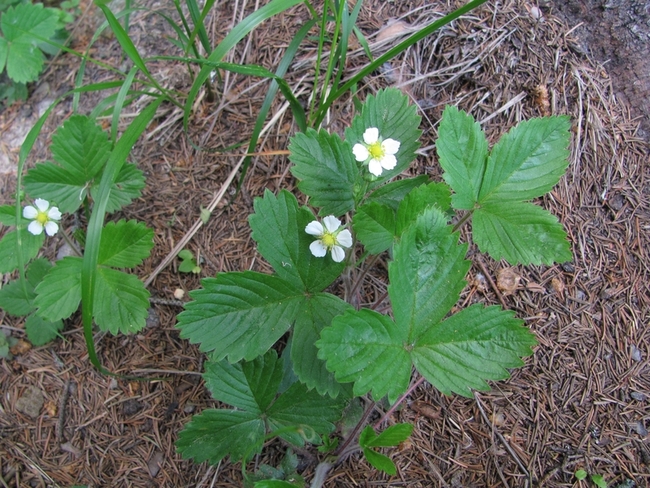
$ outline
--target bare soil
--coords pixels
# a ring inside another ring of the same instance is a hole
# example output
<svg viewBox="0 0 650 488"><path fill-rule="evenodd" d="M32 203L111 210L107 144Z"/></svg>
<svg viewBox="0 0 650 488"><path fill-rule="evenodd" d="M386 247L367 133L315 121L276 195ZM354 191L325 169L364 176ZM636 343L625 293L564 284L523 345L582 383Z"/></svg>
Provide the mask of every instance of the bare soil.
<svg viewBox="0 0 650 488"><path fill-rule="evenodd" d="M650 226L650 171L648 146L640 136L638 118L624 102L609 67L582 48L575 25L555 16L561 9L544 3L538 12L525 0L506 0L495 7L488 4L426 39L367 80L359 96L393 85L408 93L424 118L421 156L410 172L441 178L434 145L439 119L445 104L456 104L480 119L492 142L520 120L547 114L570 114L572 121L570 168L556 188L539 203L559 217L569 234L575 261L561 265L515 268L469 251L474 264L460 303L502 303L516 312L537 336L539 344L525 366L474 399L446 397L424 382L391 421L415 423L412 441L389 453L399 469L393 478L370 468L358 455L333 468L327 487L378 486L439 487L558 487L589 486L574 479L576 469L602 474L611 486L650 486L650 331L650 280L648 231ZM88 362L79 316L71 318L61 339L35 349L23 340L13 359L0 361L0 487L65 487L80 483L95 487L242 487L241 465L224 461L216 466L196 465L179 457L173 444L180 429L198 412L217 405L206 392L200 376L204 359L197 348L180 339L173 325L182 305L173 294L178 288L187 292L200 286L200 279L222 271L249 269L271 271L256 252L247 222L253 200L265 190L294 189L285 156L271 155L256 158L237 197L226 181L241 159L241 152L196 151L194 145L217 150L247 139L268 85L257 80L228 74L220 86L217 103L198 102L188 134L183 133L179 109L164 106L131 155L148 177L144 195L114 218L138 218L155 229L155 251L136 273L144 280L151 280L152 306L149 326L135 336L114 336L98 333L95 339L103 364L113 372L163 378L145 382L117 380L97 373ZM415 0L399 2L364 2L358 27L370 38L375 54L387 48L373 37L386 24L398 19L415 29L459 5L455 0ZM261 26L232 52L230 61L257 63L272 69L306 15L299 6ZM45 98L59 96L71 87L79 65L71 55L54 60L39 91L27 104L0 113L0 126L5 132L21 114L32 115ZM186 246L203 261L200 276L179 273L176 259L154 277L154 270L199 220L200 209L213 202L224 187L225 193L207 224L200 227ZM178 53L161 41L168 30L159 16L134 13L131 32L144 57ZM215 42L256 6L217 0L207 31ZM271 112L278 117L259 146L259 152L284 150L296 129L280 98ZM56 108L30 157L30 164L48 158L48 143L55 126L73 112L68 99ZM369 272L361 294L363 303L371 306L385 291L386 255ZM156 60L153 70L167 87L187 91L191 81L183 67ZM313 50L305 47L289 74L296 91L309 87ZM87 5L72 47L83 52L96 28L96 7ZM115 40L103 36L90 53L105 62L128 67ZM340 133L353 116L351 101L345 99L331 111L326 128ZM45 401L34 417L21 412L19 399L38 390ZM495 283L504 269L520 277L519 285L505 296ZM3 329L24 340L22 321L0 312ZM0 180L0 203L11 202L15 177L8 172ZM274 443L248 470L264 462L276 462L283 446ZM111 79L112 74L92 66L86 74L88 83ZM49 240L45 255L53 259L64 241L59 236ZM349 60L350 73L366 62L361 48ZM80 111L90 111L99 98L84 95ZM315 468L303 454L303 473L309 480ZM3 151L16 161L18 148L3 145ZM71 215L62 224L70 232L77 223ZM171 5L150 4L174 16ZM463 239L472 241L470 229L464 228Z"/></svg>

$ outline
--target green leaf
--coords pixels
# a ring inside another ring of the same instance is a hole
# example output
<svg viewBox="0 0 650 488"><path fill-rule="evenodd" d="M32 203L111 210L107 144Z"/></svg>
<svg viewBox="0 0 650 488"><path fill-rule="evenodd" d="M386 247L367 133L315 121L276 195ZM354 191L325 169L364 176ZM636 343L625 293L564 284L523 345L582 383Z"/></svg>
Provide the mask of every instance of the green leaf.
<svg viewBox="0 0 650 488"><path fill-rule="evenodd" d="M299 179L298 187L302 192L311 197L310 203L314 206L321 207L320 215L333 215L338 217L353 209L355 205L355 185L359 172L350 144L340 139L338 135L329 133L324 130L317 132L309 128L305 133L299 133L292 137L289 145L290 159L294 166L291 169L292 174Z"/></svg>
<svg viewBox="0 0 650 488"><path fill-rule="evenodd" d="M114 335L119 332L126 333L136 332L144 328L149 306L149 293L141 282L136 276L109 268L99 267L97 271L96 285L94 299L94 315L95 321L101 330L108 330Z"/></svg>
<svg viewBox="0 0 650 488"><path fill-rule="evenodd" d="M394 247L394 259L389 265L389 285L388 290L392 306L395 322L408 331L409 343L434 324L441 320L458 300L461 292L466 283L464 277L472 264L464 258L468 245L458 245L458 233L451 233L451 227L447 225L445 216L440 210L429 206L404 233L401 239Z"/></svg>
<svg viewBox="0 0 650 488"><path fill-rule="evenodd" d="M274 268L278 276L299 290L314 292L322 291L338 277L345 267L345 262L336 263L328 256L321 258L313 256L308 247L315 238L305 232L305 227L316 218L306 207L299 207L295 196L283 190L276 197L267 189L263 198L256 198L254 204L255 212L249 218L253 239L257 242L259 252Z"/></svg>
<svg viewBox="0 0 650 488"><path fill-rule="evenodd" d="M376 202L389 207L396 211L404 197L413 189L429 182L429 177L425 175L421 175L416 177L400 180L390 182L378 188L367 197L367 202Z"/></svg>
<svg viewBox="0 0 650 488"><path fill-rule="evenodd" d="M586 479L587 475L587 473L585 470L581 469L580 469L576 471L574 475L575 475L576 479L581 480L582 480Z"/></svg>
<svg viewBox="0 0 650 488"><path fill-rule="evenodd" d="M283 373L283 367L274 350L270 350L265 355L250 362L232 365L224 361L217 363L209 363L205 376L207 384L216 399L232 404L241 410L208 410L195 417L181 433L176 445L184 457L192 457L197 463L206 460L216 463L229 454L234 462L249 457L260 450L265 438L266 430L303 445L305 436L312 432L323 434L334 431L333 423L340 417L343 401L320 396L314 391L307 391L306 386L295 382L286 392L275 398Z"/></svg>
<svg viewBox="0 0 650 488"><path fill-rule="evenodd" d="M270 406L267 412L269 424L273 431L285 431L289 427L295 426L299 429L298 433L279 432L280 436L297 445L304 445L304 440L306 436L311 443L320 443L319 436L312 437L313 432L321 435L328 434L334 431L335 427L334 423L340 419L344 403L342 399L336 399L319 395L315 390L308 391L306 385L299 383L294 383L286 392L279 396L275 402Z"/></svg>
<svg viewBox="0 0 650 488"><path fill-rule="evenodd" d="M258 414L264 412L275 398L282 378L282 362L277 360L277 353L271 349L267 354L258 357L252 361L231 364L224 360L218 362L208 361L205 367L204 380L214 399L233 406L238 409Z"/></svg>
<svg viewBox="0 0 650 488"><path fill-rule="evenodd" d="M196 463L207 461L214 465L219 463L228 454L234 463L244 458L248 459L261 450L263 444L265 431L264 423L260 417L253 412L221 409L208 409L193 418L180 433L175 445L184 458L190 458Z"/></svg>
<svg viewBox="0 0 650 488"><path fill-rule="evenodd" d="M471 115L459 110L453 106L447 106L444 111L436 144L440 165L445 171L444 178L454 191L452 199L454 208L468 210L473 209L479 197L488 155L488 146L486 138L479 125Z"/></svg>
<svg viewBox="0 0 650 488"><path fill-rule="evenodd" d="M441 323L434 326L417 338L412 353L413 362L420 373L439 390L448 395L454 392L467 397L472 397L471 389L486 390L490 388L484 380L495 380L507 378L509 374L507 369L519 367L524 364L519 357L532 354L532 348L536 343L534 336L522 325L523 321L515 318L513 312L501 310L499 306L484 307L480 304L476 304L450 317Z"/></svg>
<svg viewBox="0 0 650 488"><path fill-rule="evenodd" d="M22 243L20 249L22 256L23 262L27 263L37 255L45 239L44 232L37 236L28 232L25 228L21 228L6 233L0 241L0 273L11 273L18 268L18 257L16 252L17 246L16 240L19 232Z"/></svg>
<svg viewBox="0 0 650 488"><path fill-rule="evenodd" d="M411 435L414 426L412 424L404 423L390 426L378 435L375 434L371 426L367 426L362 433L359 440L360 447L392 447L397 446ZM369 431L368 430L372 431L372 436Z"/></svg>
<svg viewBox="0 0 650 488"><path fill-rule="evenodd" d="M482 252L488 252L495 260L505 259L513 265L518 263L538 265L542 263L547 264L570 261L572 257L566 233L556 217L540 207L531 203L510 201L499 203L489 203L476 210L473 217L473 237Z"/></svg>
<svg viewBox="0 0 650 488"><path fill-rule="evenodd" d="M110 193L106 207L106 212L114 212L130 204L132 200L141 196L141 191L145 186L145 180L143 172L131 163L125 163L120 169L116 179L111 188ZM91 192L94 198L96 198L95 194Z"/></svg>
<svg viewBox="0 0 650 488"><path fill-rule="evenodd" d="M78 309L81 298L81 281L80 277L82 265L82 258L74 257L66 257L55 264L35 289L37 296L34 303L38 307L37 314L42 318L53 321L67 318Z"/></svg>
<svg viewBox="0 0 650 488"><path fill-rule="evenodd" d="M375 96L369 95L363 105L361 114L354 118L350 127L345 130L345 138L350 148L355 144L363 141L363 134L367 128L374 127L378 129L380 138L385 139L392 138L400 143L400 148L396 155L398 165L392 170L383 172L373 186L377 186L399 174L406 169L415 158L415 152L419 147L419 138L422 132L418 129L421 119L417 114L415 105L409 105L409 97L396 88L387 88L379 91Z"/></svg>
<svg viewBox="0 0 650 488"><path fill-rule="evenodd" d="M54 158L76 181L90 182L99 174L108 158L111 148L111 144L106 133L91 118L81 115L73 115L56 131L52 138L51 150Z"/></svg>
<svg viewBox="0 0 650 488"><path fill-rule="evenodd" d="M0 28L4 37L0 50L0 67L4 67L5 61L8 76L15 82L24 83L36 80L42 69L43 61L43 54L37 46L41 38L48 39L53 36L56 30L58 21L58 14L52 9L45 9L42 4L20 3L14 7L10 7L2 16L0 20Z"/></svg>
<svg viewBox="0 0 650 488"><path fill-rule="evenodd" d="M189 339L191 343L201 343L200 350L206 352L212 351L213 360L220 360L227 356L230 362L235 362L243 358L250 360L264 353L289 329L302 305L305 296L278 277L254 272L234 272L218 274L216 278L202 279L203 288L189 293L194 300L186 305L186 310L179 314L177 327L181 330L181 337Z"/></svg>
<svg viewBox="0 0 650 488"><path fill-rule="evenodd" d="M407 227L416 220L419 215L427 208L431 206L435 206L444 213L449 211L451 203L451 195L449 187L443 183L432 183L415 188L406 195L398 208L397 215L395 235L400 236Z"/></svg>
<svg viewBox="0 0 650 488"><path fill-rule="evenodd" d="M30 314L34 309L32 302L36 294L33 291L33 287L29 286L25 288L21 284L19 280L15 280L5 285L0 290L0 309L14 316L24 316Z"/></svg>
<svg viewBox="0 0 650 488"><path fill-rule="evenodd" d="M0 208L0 223L6 226L12 226L16 227L20 225L27 226L30 220L23 218L21 211L20 219L17 225L16 220L15 205L2 205Z"/></svg>
<svg viewBox="0 0 650 488"><path fill-rule="evenodd" d="M378 254L389 249L392 245L395 238L395 211L387 205L378 203L374 200L359 207L358 211L353 218L353 225L356 236L370 254Z"/></svg>
<svg viewBox="0 0 650 488"><path fill-rule="evenodd" d="M334 317L352 308L350 305L334 295L322 293L313 296L305 302L302 308L296 317L292 338L291 357L293 368L300 381L306 384L309 389L315 388L320 395L326 394L336 398L343 390L342 385L335 380L333 374L326 369L325 362L318 358L318 350L315 345L323 328L330 325Z"/></svg>
<svg viewBox="0 0 650 488"><path fill-rule="evenodd" d="M35 346L41 346L53 340L59 335L58 332L62 330L64 326L63 321L59 320L52 322L42 318L35 314L31 314L25 321L25 327L28 339Z"/></svg>
<svg viewBox="0 0 650 488"><path fill-rule="evenodd" d="M120 268L126 268L138 266L147 257L154 244L153 241L153 231L143 223L132 220L129 221L121 220L116 223L112 222L107 223L104 228L100 245L98 260L98 264L108 266Z"/></svg>
<svg viewBox="0 0 650 488"><path fill-rule="evenodd" d="M321 333L321 338L316 344L319 349L319 358L326 360L328 369L335 372L336 379L341 383L354 382L353 392L355 396L361 396L371 390L375 400L388 395L390 403L394 402L408 387L411 373L411 360L405 346L408 335L407 328L400 328L388 317L367 309L356 311L348 311L344 314L334 318L330 327L326 327Z"/></svg>
<svg viewBox="0 0 650 488"><path fill-rule="evenodd" d="M369 448L363 448L364 456L369 463L375 468L385 472L391 476L396 474L396 468L394 464L390 458Z"/></svg>
<svg viewBox="0 0 650 488"><path fill-rule="evenodd" d="M36 296L34 289L40 282L48 271L52 266L46 259L40 258L29 264L27 271L27 281L24 287L19 280L15 280L5 285L0 291L0 308L4 309L9 314L17 316L24 316L30 314L35 308L33 301Z"/></svg>
<svg viewBox="0 0 650 488"><path fill-rule="evenodd" d="M550 191L564 173L568 165L568 152L570 121L569 116L555 116L528 120L520 123L501 138L494 147L488 159L479 196L479 203L483 204L527 200L538 197Z"/></svg>
<svg viewBox="0 0 650 488"><path fill-rule="evenodd" d="M80 206L87 193L86 180L79 176L72 173L66 169L58 166L52 163L39 163L33 168L29 170L24 179L25 188L28 194L45 199L55 204L62 213L74 213Z"/></svg>
<svg viewBox="0 0 650 488"><path fill-rule="evenodd" d="M592 482L597 486L600 488L607 488L607 484L603 476L604 475L596 474L592 474L590 477Z"/></svg>

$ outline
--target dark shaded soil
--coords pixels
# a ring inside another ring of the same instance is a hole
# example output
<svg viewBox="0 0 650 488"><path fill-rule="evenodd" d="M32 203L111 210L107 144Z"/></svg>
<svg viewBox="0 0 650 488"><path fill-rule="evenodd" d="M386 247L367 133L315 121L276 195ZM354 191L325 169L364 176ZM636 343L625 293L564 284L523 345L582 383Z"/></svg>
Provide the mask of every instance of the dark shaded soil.
<svg viewBox="0 0 650 488"><path fill-rule="evenodd" d="M639 136L650 142L650 2L646 0L552 0L554 13L565 20L570 27L576 26L574 33L580 42L577 47L592 59L601 62L613 80L613 85L618 99L629 105L633 116L640 117L641 126Z"/></svg>

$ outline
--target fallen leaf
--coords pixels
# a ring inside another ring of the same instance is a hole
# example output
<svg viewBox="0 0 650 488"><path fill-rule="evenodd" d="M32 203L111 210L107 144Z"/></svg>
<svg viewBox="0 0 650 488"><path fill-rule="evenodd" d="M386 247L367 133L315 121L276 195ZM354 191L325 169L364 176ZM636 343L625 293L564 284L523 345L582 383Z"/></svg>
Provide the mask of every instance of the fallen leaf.
<svg viewBox="0 0 650 488"><path fill-rule="evenodd" d="M32 347L31 343L22 339L19 339L17 343L13 346L10 349L10 351L14 356L17 355L23 354L29 351Z"/></svg>
<svg viewBox="0 0 650 488"><path fill-rule="evenodd" d="M163 461L163 455L160 451L156 451L147 464L148 470L151 477L156 477L159 472L161 468L161 465Z"/></svg>
<svg viewBox="0 0 650 488"><path fill-rule="evenodd" d="M390 39L400 36L408 34L410 31L410 25L403 21L397 21L390 23L389 20L389 24L382 28L377 35L376 40L377 42L381 42Z"/></svg>
<svg viewBox="0 0 650 488"><path fill-rule="evenodd" d="M428 403L423 401L415 401L410 404L410 408L417 413L426 417L434 420L440 418L440 412L434 407Z"/></svg>
<svg viewBox="0 0 650 488"><path fill-rule="evenodd" d="M554 277L551 281L551 287L555 293L556 293L561 296L564 296L565 286L564 282L560 279L556 277Z"/></svg>

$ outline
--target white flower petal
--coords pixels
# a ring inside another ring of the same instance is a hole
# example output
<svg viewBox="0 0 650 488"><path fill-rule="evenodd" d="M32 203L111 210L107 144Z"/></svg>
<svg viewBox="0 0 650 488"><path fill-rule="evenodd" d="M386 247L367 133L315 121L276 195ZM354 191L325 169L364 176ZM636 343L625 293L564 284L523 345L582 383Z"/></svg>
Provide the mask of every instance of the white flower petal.
<svg viewBox="0 0 650 488"><path fill-rule="evenodd" d="M58 226L55 222L51 221L50 221L45 224L45 231L48 236L52 236L56 234L58 231Z"/></svg>
<svg viewBox="0 0 650 488"><path fill-rule="evenodd" d="M58 207L51 207L47 213L49 219L54 220L60 220L62 216L61 212L59 211Z"/></svg>
<svg viewBox="0 0 650 488"><path fill-rule="evenodd" d="M345 252L341 247L334 245L331 250L332 259L336 262L342 262L345 257Z"/></svg>
<svg viewBox="0 0 650 488"><path fill-rule="evenodd" d="M306 226L305 231L307 233L311 235L317 236L321 236L322 235L324 231L323 227L320 222L316 221L312 221Z"/></svg>
<svg viewBox="0 0 650 488"><path fill-rule="evenodd" d="M379 137L379 133L378 129L373 127L374 128L369 128L364 132L363 137L365 143L369 145L374 143L378 141Z"/></svg>
<svg viewBox="0 0 650 488"><path fill-rule="evenodd" d="M43 212L47 211L49 207L49 202L43 199L38 198L40 199L35 199L35 204L38 209Z"/></svg>
<svg viewBox="0 0 650 488"><path fill-rule="evenodd" d="M352 150L356 160L361 162L364 161L369 158L370 154L365 146L359 143L358 143L354 145Z"/></svg>
<svg viewBox="0 0 650 488"><path fill-rule="evenodd" d="M370 160L368 167L370 173L376 176L380 176L383 170L382 166L378 160L374 158Z"/></svg>
<svg viewBox="0 0 650 488"><path fill-rule="evenodd" d="M389 155L393 155L397 153L400 147L400 142L390 138L385 140L384 140L381 145L382 148L385 154Z"/></svg>
<svg viewBox="0 0 650 488"><path fill-rule="evenodd" d="M326 216L323 220L324 225L327 230L332 233L337 231L338 229L341 225L341 221L337 218L332 215L328 216Z"/></svg>
<svg viewBox="0 0 650 488"><path fill-rule="evenodd" d="M23 210L23 217L29 219L34 219L36 218L38 214L38 210L34 207L30 205L26 206Z"/></svg>
<svg viewBox="0 0 650 488"><path fill-rule="evenodd" d="M40 222L36 221L32 221L28 226L27 230L32 234L35 235L40 235L43 231L43 226Z"/></svg>
<svg viewBox="0 0 650 488"><path fill-rule="evenodd" d="M389 170L393 169L396 165L397 161L394 155L388 154L381 159L381 165L384 169Z"/></svg>
<svg viewBox="0 0 650 488"><path fill-rule="evenodd" d="M310 250L315 257L323 257L327 254L327 249L320 240L316 240L310 244Z"/></svg>
<svg viewBox="0 0 650 488"><path fill-rule="evenodd" d="M343 247L347 248L351 247L353 243L352 238L352 236L349 230L345 229L344 228L337 236L337 244L338 244Z"/></svg>

